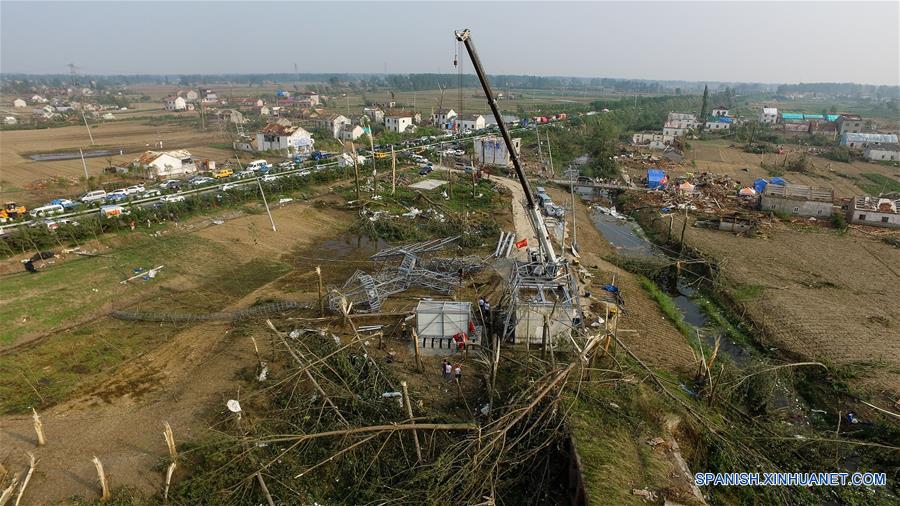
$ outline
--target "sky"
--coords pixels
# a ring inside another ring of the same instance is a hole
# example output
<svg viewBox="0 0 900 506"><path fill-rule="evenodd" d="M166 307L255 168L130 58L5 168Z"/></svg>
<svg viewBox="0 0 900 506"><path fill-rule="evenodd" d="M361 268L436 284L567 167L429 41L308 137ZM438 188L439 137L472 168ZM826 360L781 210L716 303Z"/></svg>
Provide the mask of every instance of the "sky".
<svg viewBox="0 0 900 506"><path fill-rule="evenodd" d="M674 80L786 83L803 82L847 82L900 85L900 1L879 2L525 2L289 2L25 2L0 0L0 73L66 73L71 62L89 74L155 74L292 73L296 62L299 72L387 73L454 72L455 29L469 28L487 73ZM467 59L463 70L472 72Z"/></svg>

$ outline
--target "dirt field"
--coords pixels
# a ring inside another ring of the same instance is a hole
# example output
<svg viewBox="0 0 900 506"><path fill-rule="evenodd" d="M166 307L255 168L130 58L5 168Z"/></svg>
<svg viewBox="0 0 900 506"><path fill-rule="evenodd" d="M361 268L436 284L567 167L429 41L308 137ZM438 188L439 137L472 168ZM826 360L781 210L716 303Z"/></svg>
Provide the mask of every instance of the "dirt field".
<svg viewBox="0 0 900 506"><path fill-rule="evenodd" d="M768 345L778 347L802 357L839 367L838 376L847 377L851 385L874 394L886 394L892 403L900 394L900 318L896 310L900 292L900 250L853 229L843 236L829 230L804 231L794 226L778 225L762 238L744 238L723 232L687 227L686 243L720 260L727 278L734 283L751 320L759 324L770 341Z"/></svg>
<svg viewBox="0 0 900 506"><path fill-rule="evenodd" d="M35 161L28 158L28 154L70 149L76 151L80 148L87 149L91 147L87 132L83 125L49 129L5 131L0 133L0 201L12 200L29 205L36 205L53 198L78 195L85 190L84 183L78 180L85 176L81 159L58 161ZM230 142L223 134L216 130L201 132L187 126L169 125L152 126L145 124L142 119L92 125L91 129L96 146L113 149L116 154L110 157L90 158L85 159L89 176L98 177L109 163L127 165L143 150L155 148L161 140L165 149L187 148L193 156L222 161L232 156L232 151L213 148L209 144ZM117 154L120 148L124 149L124 155Z"/></svg>
<svg viewBox="0 0 900 506"><path fill-rule="evenodd" d="M705 171L728 175L744 184L750 184L757 178L768 178L772 176L760 165L763 161L770 165L781 165L786 156L795 157L806 149L801 146L785 145L786 155L765 154L761 155L744 152L742 148L733 146L731 142L722 140L690 141L691 148L685 153L684 161L671 172L677 176L691 172L696 173ZM812 170L806 173L786 171L782 177L792 183L834 188L836 200L866 193L856 183L870 183L860 175L864 173L877 173L900 179L900 170L889 166L855 160L851 163L838 162L819 156L812 155L810 159L812 163ZM645 175L633 170L627 171L632 177ZM691 165L692 158L696 163L696 168Z"/></svg>

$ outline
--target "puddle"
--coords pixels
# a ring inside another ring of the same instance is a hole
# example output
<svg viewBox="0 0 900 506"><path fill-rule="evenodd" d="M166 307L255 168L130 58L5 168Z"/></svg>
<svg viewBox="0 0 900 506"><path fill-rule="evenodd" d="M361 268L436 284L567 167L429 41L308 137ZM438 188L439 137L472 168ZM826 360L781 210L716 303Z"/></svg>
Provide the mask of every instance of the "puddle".
<svg viewBox="0 0 900 506"><path fill-rule="evenodd" d="M625 256L640 257L652 257L657 255L652 245L645 237L639 225L631 221L622 220L595 210L591 215L591 220L595 227L611 245L615 248L617 253Z"/></svg>
<svg viewBox="0 0 900 506"><path fill-rule="evenodd" d="M82 155L80 152L61 152L57 153L41 153L29 155L29 159L36 161L58 161L65 160L80 159ZM94 150L90 151L85 151L83 154L84 158L94 158L98 157L111 156L115 154L115 152L111 150ZM122 155L121 151L117 154Z"/></svg>

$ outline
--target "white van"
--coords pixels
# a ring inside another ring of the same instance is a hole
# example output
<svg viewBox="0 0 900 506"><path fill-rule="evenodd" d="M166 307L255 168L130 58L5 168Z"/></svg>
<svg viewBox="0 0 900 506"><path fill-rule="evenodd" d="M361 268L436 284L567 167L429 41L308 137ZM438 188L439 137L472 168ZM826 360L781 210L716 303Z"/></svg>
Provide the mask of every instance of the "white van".
<svg viewBox="0 0 900 506"><path fill-rule="evenodd" d="M90 191L83 195L80 199L81 202L86 203L90 203L95 202L102 201L106 199L107 194L105 190L93 190L95 191Z"/></svg>
<svg viewBox="0 0 900 506"><path fill-rule="evenodd" d="M257 171L268 168L268 162L264 158L259 160L255 160L251 162L246 166L247 170L252 170Z"/></svg>
<svg viewBox="0 0 900 506"><path fill-rule="evenodd" d="M53 215L63 213L65 210L63 206L58 204L52 204L32 209L28 214L32 217L39 217Z"/></svg>

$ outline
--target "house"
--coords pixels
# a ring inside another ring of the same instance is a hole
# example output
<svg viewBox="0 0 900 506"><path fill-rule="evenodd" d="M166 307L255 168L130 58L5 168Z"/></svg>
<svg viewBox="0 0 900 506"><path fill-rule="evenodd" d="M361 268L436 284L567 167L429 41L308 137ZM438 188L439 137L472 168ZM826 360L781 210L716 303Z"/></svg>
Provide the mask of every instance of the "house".
<svg viewBox="0 0 900 506"><path fill-rule="evenodd" d="M778 119L778 109L773 107L763 107L759 115L759 122L766 124L773 124L777 123Z"/></svg>
<svg viewBox="0 0 900 506"><path fill-rule="evenodd" d="M406 132L407 130L414 131L413 118L413 114L407 111L391 111L390 113L386 113L384 118L385 124L385 128L389 131L400 133Z"/></svg>
<svg viewBox="0 0 900 506"><path fill-rule="evenodd" d="M15 117L11 116L5 116L3 120L3 124L6 125L15 125L19 122L18 121Z"/></svg>
<svg viewBox="0 0 900 506"><path fill-rule="evenodd" d="M890 228L900 228L900 213L897 212L900 207L900 200L892 200L885 198L879 198L867 196L859 196L852 199L847 212L847 221L853 224L866 225Z"/></svg>
<svg viewBox="0 0 900 506"><path fill-rule="evenodd" d="M354 125L346 124L341 127L338 133L337 137L341 140L346 140L355 141L360 137L366 134L366 129L359 125Z"/></svg>
<svg viewBox="0 0 900 506"><path fill-rule="evenodd" d="M256 135L256 148L260 151L285 151L296 154L307 155L313 151L314 140L309 132L298 126L290 126L289 121L287 125L276 123L269 123Z"/></svg>
<svg viewBox="0 0 900 506"><path fill-rule="evenodd" d="M863 119L858 115L841 114L836 121L838 134L842 135L846 133L862 133L863 129Z"/></svg>
<svg viewBox="0 0 900 506"><path fill-rule="evenodd" d="M177 111L183 111L187 109L187 104L186 100L182 97L174 96L169 96L164 101L164 106L165 110L170 112Z"/></svg>
<svg viewBox="0 0 900 506"><path fill-rule="evenodd" d="M727 117L729 116L729 112L726 106L718 105L712 109L712 116L717 117Z"/></svg>
<svg viewBox="0 0 900 506"><path fill-rule="evenodd" d="M316 121L316 127L330 133L335 138L339 138L341 128L345 125L351 125L352 121L348 118L339 114L333 114Z"/></svg>
<svg viewBox="0 0 900 506"><path fill-rule="evenodd" d="M433 113L431 119L431 124L436 127L447 130L452 129L454 120L458 117L457 113L452 109L445 109L441 108Z"/></svg>
<svg viewBox="0 0 900 506"><path fill-rule="evenodd" d="M49 101L48 100L39 95L33 95L30 100L34 103L46 103Z"/></svg>
<svg viewBox="0 0 900 506"><path fill-rule="evenodd" d="M270 108L266 106L262 106L259 111L260 116L269 116L271 113Z"/></svg>
<svg viewBox="0 0 900 506"><path fill-rule="evenodd" d="M317 106L321 103L319 94L314 92L306 92L304 98L310 108L311 107Z"/></svg>
<svg viewBox="0 0 900 506"><path fill-rule="evenodd" d="M477 131L485 128L485 119L483 115L477 114L473 114L463 118L457 118L456 122L457 124L457 128L461 131Z"/></svg>
<svg viewBox="0 0 900 506"><path fill-rule="evenodd" d="M143 169L146 173L148 177L161 179L193 173L198 171L190 153L186 150L174 150L165 152L151 151L146 151L132 163L132 167Z"/></svg>
<svg viewBox="0 0 900 506"><path fill-rule="evenodd" d="M900 161L900 144L896 143L868 143L864 150L864 157L869 160L876 161Z"/></svg>
<svg viewBox="0 0 900 506"><path fill-rule="evenodd" d="M505 167L511 165L511 157L503 138L498 136L485 136L487 137L476 138L474 142L474 152L476 162L482 165ZM520 152L521 138L512 138L513 148L517 154Z"/></svg>
<svg viewBox="0 0 900 506"><path fill-rule="evenodd" d="M664 125L662 134L666 136L675 137L683 136L688 132L688 128L683 126L679 123L674 123L666 122Z"/></svg>
<svg viewBox="0 0 900 506"><path fill-rule="evenodd" d="M104 120L114 120L116 119L114 115L110 112L107 113L102 116L103 121Z"/></svg>
<svg viewBox="0 0 900 506"><path fill-rule="evenodd" d="M798 216L802 216L826 218L831 216L833 207L833 190L829 188L815 188L804 185L787 183L782 185L772 184L767 184L760 198L760 210Z"/></svg>
<svg viewBox="0 0 900 506"><path fill-rule="evenodd" d="M654 132L635 133L632 138L632 142L634 145L648 147L652 149L664 149L675 141L675 136L670 134Z"/></svg>
<svg viewBox="0 0 900 506"><path fill-rule="evenodd" d="M379 108L375 107L364 107L363 110L363 114L369 117L373 122L382 123L384 122L384 111Z"/></svg>
<svg viewBox="0 0 900 506"><path fill-rule="evenodd" d="M227 109L216 112L221 120L229 122L233 124L243 124L246 122L244 117L242 113L236 110L232 109Z"/></svg>
<svg viewBox="0 0 900 506"><path fill-rule="evenodd" d="M191 102L195 102L199 100L199 93L195 90L190 89L185 92L184 93L184 97L186 101Z"/></svg>
<svg viewBox="0 0 900 506"><path fill-rule="evenodd" d="M14 108L23 108L27 107L27 102L20 98L18 98L13 101L13 104Z"/></svg>
<svg viewBox="0 0 900 506"><path fill-rule="evenodd" d="M700 123L694 114L690 113L682 113L670 112L667 117L666 123L676 128L683 128L690 129L699 127Z"/></svg>
<svg viewBox="0 0 900 506"><path fill-rule="evenodd" d="M704 129L708 131L715 131L728 130L732 125L732 119L727 117L721 116L711 118L705 124Z"/></svg>
<svg viewBox="0 0 900 506"><path fill-rule="evenodd" d="M212 90L206 89L207 90L202 90L201 95L203 102L214 102L218 101L217 93Z"/></svg>
<svg viewBox="0 0 900 506"><path fill-rule="evenodd" d="M44 119L50 119L57 115L54 108L49 105L45 105L39 108L33 108L33 114Z"/></svg>
<svg viewBox="0 0 900 506"><path fill-rule="evenodd" d="M898 136L894 134L878 134L856 133L846 133L841 136L840 144L853 149L863 149L870 143L898 143Z"/></svg>

